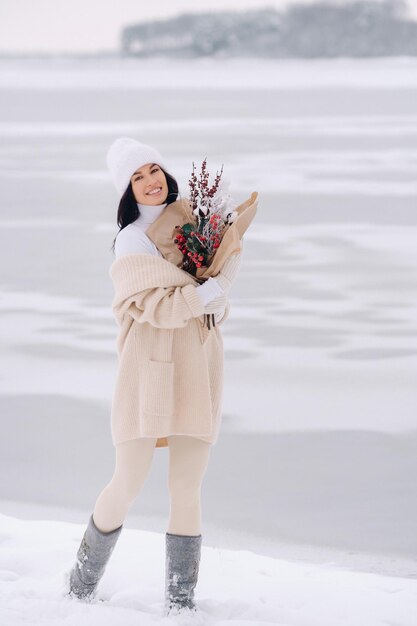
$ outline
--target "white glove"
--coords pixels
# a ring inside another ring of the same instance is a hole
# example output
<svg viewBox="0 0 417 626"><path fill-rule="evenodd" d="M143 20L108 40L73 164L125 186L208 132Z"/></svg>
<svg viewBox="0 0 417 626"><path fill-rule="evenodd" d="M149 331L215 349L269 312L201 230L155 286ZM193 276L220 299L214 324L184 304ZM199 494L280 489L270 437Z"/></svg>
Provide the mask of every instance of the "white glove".
<svg viewBox="0 0 417 626"><path fill-rule="evenodd" d="M213 278L214 277L209 277L205 282L195 288L197 292L204 305L206 305L214 299L224 294L224 292L218 281Z"/></svg>

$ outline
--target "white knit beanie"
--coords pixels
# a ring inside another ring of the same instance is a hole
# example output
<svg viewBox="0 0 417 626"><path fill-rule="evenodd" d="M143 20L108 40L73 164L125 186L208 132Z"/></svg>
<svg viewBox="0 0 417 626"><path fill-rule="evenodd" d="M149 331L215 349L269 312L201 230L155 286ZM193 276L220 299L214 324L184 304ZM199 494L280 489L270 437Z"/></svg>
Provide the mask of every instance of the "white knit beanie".
<svg viewBox="0 0 417 626"><path fill-rule="evenodd" d="M151 163L156 163L167 171L167 168L160 153L153 147L128 137L120 137L113 142L109 148L107 153L106 160L112 179L119 193L123 195L129 184L130 179L133 173L144 164Z"/></svg>

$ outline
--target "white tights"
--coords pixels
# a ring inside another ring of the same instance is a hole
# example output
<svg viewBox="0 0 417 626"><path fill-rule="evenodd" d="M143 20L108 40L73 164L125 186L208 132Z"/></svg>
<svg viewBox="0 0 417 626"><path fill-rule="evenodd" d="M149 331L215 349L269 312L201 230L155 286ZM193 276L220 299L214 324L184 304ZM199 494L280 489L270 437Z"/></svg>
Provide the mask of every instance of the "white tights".
<svg viewBox="0 0 417 626"><path fill-rule="evenodd" d="M170 500L170 510L168 532L174 534L198 536L201 532L201 508L200 495L202 482L208 463L211 445L194 437L183 435L167 436L169 452L169 472L168 481ZM114 475L97 498L93 514L94 521L99 530L107 532L118 527L123 523L128 511L141 489L149 472L157 438L138 438L117 445Z"/></svg>

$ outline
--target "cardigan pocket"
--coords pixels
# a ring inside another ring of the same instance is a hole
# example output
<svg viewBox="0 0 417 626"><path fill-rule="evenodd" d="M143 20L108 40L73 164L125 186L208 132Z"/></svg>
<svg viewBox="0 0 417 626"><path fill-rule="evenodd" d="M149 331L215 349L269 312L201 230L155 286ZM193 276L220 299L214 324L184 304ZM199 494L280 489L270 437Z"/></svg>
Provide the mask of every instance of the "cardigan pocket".
<svg viewBox="0 0 417 626"><path fill-rule="evenodd" d="M163 417L171 417L173 412L174 388L174 362L165 362L149 359L147 362L144 391L144 411L150 414Z"/></svg>

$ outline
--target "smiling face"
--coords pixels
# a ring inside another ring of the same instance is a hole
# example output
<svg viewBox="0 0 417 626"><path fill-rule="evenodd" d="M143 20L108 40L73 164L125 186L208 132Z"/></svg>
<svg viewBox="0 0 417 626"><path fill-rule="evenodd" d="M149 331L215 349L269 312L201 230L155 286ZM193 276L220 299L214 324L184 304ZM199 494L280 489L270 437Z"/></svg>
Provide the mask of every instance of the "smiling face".
<svg viewBox="0 0 417 626"><path fill-rule="evenodd" d="M168 186L165 175L159 166L153 162L139 167L131 177L131 183L136 202L148 205L157 205L162 204L166 201L168 194Z"/></svg>

